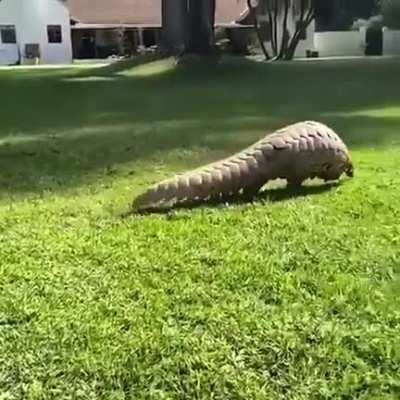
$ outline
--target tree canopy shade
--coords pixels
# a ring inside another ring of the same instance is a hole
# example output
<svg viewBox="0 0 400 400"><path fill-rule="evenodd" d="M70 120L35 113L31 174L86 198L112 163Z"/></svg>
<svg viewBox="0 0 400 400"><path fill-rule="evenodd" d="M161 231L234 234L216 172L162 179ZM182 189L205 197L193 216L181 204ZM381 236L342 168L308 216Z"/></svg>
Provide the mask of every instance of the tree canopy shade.
<svg viewBox="0 0 400 400"><path fill-rule="evenodd" d="M400 29L400 0L381 0L381 4L380 2L382 12L384 19L384 24L393 29Z"/></svg>
<svg viewBox="0 0 400 400"><path fill-rule="evenodd" d="M214 26L215 18L216 0L162 0L163 47L166 52L173 54L193 53L198 54L208 54L213 52L214 48Z"/></svg>

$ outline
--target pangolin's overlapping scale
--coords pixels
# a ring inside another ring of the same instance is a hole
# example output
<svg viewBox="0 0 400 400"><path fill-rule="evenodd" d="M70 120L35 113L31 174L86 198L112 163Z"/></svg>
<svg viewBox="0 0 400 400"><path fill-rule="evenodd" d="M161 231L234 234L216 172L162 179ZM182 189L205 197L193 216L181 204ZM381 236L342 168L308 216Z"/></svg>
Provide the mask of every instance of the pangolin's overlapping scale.
<svg viewBox="0 0 400 400"><path fill-rule="evenodd" d="M310 177L333 178L338 179L343 172L351 174L352 170L351 160L346 146L336 133L326 125L313 121L306 121L285 127L269 135L243 151L229 158L208 165L157 184L135 199L133 205L134 209L143 209L166 205L171 205L177 202L196 200L202 200L259 188L269 180L284 177L290 182L299 182Z"/></svg>

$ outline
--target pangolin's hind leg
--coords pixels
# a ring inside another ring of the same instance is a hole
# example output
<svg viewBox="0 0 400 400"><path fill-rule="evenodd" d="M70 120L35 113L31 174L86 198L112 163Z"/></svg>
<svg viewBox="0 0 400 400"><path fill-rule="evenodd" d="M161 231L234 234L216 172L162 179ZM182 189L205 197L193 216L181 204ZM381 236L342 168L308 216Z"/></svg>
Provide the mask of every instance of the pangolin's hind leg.
<svg viewBox="0 0 400 400"><path fill-rule="evenodd" d="M258 181L256 182L250 186L243 189L242 195L243 199L248 200L253 200L258 194L261 189L266 183L266 181Z"/></svg>

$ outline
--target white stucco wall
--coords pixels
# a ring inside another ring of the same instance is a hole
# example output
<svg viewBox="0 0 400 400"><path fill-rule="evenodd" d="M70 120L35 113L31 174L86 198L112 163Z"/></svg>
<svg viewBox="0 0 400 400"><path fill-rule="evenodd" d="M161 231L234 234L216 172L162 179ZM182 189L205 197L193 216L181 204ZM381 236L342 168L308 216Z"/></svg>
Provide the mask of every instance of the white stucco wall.
<svg viewBox="0 0 400 400"><path fill-rule="evenodd" d="M0 2L0 25L16 25L18 17L20 13L20 7L19 0L4 0ZM4 65L15 64L19 59L19 53L17 44L5 44L1 42L1 36L0 38L0 65ZM18 36L17 39L18 42Z"/></svg>
<svg viewBox="0 0 400 400"><path fill-rule="evenodd" d="M384 27L383 34L383 55L400 55L400 30L392 30L385 28Z"/></svg>
<svg viewBox="0 0 400 400"><path fill-rule="evenodd" d="M350 56L361 56L365 55L366 39L366 33L365 29L358 31L349 31L327 32L316 32L314 38L315 49L319 52L319 57Z"/></svg>
<svg viewBox="0 0 400 400"><path fill-rule="evenodd" d="M11 65L16 64L19 60L19 50L17 45L13 44L0 44L0 65Z"/></svg>
<svg viewBox="0 0 400 400"><path fill-rule="evenodd" d="M65 1L57 0L2 0L0 3L0 24L11 24L16 26L17 40L18 46L14 45L12 50L8 49L2 53L1 50L5 45L0 45L0 63L8 63L9 54L13 51L18 53L18 47L22 63L29 61L25 57L25 44L39 44L41 56L40 64L57 64L70 63L72 60L72 53L69 10ZM62 43L48 43L47 29L47 25L61 25L62 29Z"/></svg>

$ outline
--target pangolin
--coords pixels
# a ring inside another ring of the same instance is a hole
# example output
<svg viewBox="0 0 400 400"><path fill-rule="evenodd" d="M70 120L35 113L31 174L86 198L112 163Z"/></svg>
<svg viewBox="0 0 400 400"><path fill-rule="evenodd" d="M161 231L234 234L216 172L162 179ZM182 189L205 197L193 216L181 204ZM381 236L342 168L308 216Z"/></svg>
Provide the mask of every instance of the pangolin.
<svg viewBox="0 0 400 400"><path fill-rule="evenodd" d="M319 178L328 181L338 180L344 172L349 177L353 177L353 165L347 147L337 134L324 124L312 121L306 121L287 126L265 137L241 152L230 157L163 181L155 185L136 198L133 203L133 209L138 211L162 207L171 207L177 203L215 199L220 199L238 194L253 196L269 181L280 178L286 179L289 185L300 185L307 179Z"/></svg>

